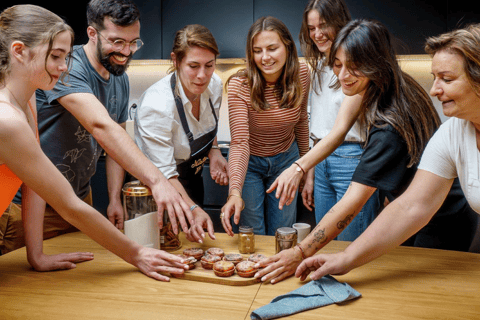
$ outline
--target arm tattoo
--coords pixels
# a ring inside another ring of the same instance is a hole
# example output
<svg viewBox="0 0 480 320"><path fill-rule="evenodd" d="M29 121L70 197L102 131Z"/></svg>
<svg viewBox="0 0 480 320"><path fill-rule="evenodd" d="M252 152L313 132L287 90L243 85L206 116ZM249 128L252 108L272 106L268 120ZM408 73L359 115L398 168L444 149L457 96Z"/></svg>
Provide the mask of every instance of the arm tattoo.
<svg viewBox="0 0 480 320"><path fill-rule="evenodd" d="M313 244L318 242L320 245L326 243L328 240L328 238L325 233L325 228L324 228L322 229L315 230L314 235L313 233L314 237L313 242L308 245L308 248L311 248ZM315 249L319 250L319 247L315 246Z"/></svg>
<svg viewBox="0 0 480 320"><path fill-rule="evenodd" d="M345 216L344 220L339 221L337 224L337 228L341 230L343 230L353 219L354 215L352 214Z"/></svg>

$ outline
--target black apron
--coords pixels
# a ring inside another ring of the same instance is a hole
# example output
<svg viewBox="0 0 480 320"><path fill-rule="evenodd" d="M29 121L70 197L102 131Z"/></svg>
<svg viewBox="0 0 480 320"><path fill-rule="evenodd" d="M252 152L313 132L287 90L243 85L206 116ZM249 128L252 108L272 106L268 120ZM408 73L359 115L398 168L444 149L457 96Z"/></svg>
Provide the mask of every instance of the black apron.
<svg viewBox="0 0 480 320"><path fill-rule="evenodd" d="M218 120L212 103L209 98L209 102L215 121L215 128L210 132L202 136L197 139L193 139L193 135L189 128L181 98L175 93L176 81L175 72L172 76L170 81L172 92L174 96L177 109L183 128L188 138L191 152L189 159L177 165L178 178L189 196L196 204L203 206L204 192L202 173L204 165L207 159L209 151L210 151L217 133L218 127Z"/></svg>

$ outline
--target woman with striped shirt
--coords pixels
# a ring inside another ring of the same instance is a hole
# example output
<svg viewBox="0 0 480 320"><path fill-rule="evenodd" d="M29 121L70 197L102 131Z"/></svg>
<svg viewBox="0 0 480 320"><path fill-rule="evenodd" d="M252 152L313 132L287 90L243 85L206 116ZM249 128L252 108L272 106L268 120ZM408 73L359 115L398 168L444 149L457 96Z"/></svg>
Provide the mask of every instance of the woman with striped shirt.
<svg viewBox="0 0 480 320"><path fill-rule="evenodd" d="M233 236L237 224L253 226L255 234L274 234L277 228L292 225L296 219L296 199L279 211L279 201L273 195L265 192L280 173L291 165L301 156L308 152L308 125L307 106L310 81L307 65L299 63L294 42L286 26L278 19L271 17L262 17L253 24L248 33L246 51L247 67L233 75L227 82L228 100L231 141L229 160L230 185L227 202L223 208L221 218L224 228L229 235ZM299 175L303 175L302 168L298 167ZM233 215L234 226L230 220Z"/></svg>

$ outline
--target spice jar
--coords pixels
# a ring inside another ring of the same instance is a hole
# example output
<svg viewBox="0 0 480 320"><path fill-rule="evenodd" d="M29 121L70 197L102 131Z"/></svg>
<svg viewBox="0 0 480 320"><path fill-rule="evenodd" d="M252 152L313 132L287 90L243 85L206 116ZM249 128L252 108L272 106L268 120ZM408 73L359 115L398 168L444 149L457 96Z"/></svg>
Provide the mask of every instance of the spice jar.
<svg viewBox="0 0 480 320"><path fill-rule="evenodd" d="M243 254L250 253L254 253L255 251L255 239L254 235L253 228L249 226L240 226L239 229L238 237L239 241L238 244L238 248L239 252Z"/></svg>
<svg viewBox="0 0 480 320"><path fill-rule="evenodd" d="M182 245L182 244L178 236L173 232L173 228L167 211L165 210L163 214L163 226L160 230L160 249L167 251L173 251L179 249Z"/></svg>
<svg viewBox="0 0 480 320"><path fill-rule="evenodd" d="M297 241L297 230L293 228L287 227L281 227L276 230L275 237L275 252L278 253L283 250L287 249L292 248L296 245Z"/></svg>

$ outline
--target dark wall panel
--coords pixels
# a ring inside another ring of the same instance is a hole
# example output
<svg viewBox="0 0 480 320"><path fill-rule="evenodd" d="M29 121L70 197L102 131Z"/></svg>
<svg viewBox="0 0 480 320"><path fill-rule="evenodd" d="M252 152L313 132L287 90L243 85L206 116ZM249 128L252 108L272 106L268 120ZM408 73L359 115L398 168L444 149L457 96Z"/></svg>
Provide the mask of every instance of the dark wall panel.
<svg viewBox="0 0 480 320"><path fill-rule="evenodd" d="M221 58L244 57L245 40L248 29L255 19L265 15L276 16L286 24L298 46L298 35L301 23L301 16L307 0L186 0L136 0L142 15L141 36L146 45L135 55L135 59L168 59L175 31L187 24L196 23L203 24L211 30L217 40L221 53ZM461 0L345 0L354 18L374 18L384 23L398 40L397 52L401 54L423 54L423 45L426 37L436 35L473 22L480 22L478 14L474 12L470 1ZM88 40L86 34L86 5L89 0L77 0L68 2L68 5L58 5L57 1L46 0L42 1L31 0L27 2L40 5L60 15L74 28L76 35L76 44L83 44ZM12 0L1 0L0 10L20 2Z"/></svg>
<svg viewBox="0 0 480 320"><path fill-rule="evenodd" d="M199 0L162 0L162 6L163 58L169 58L175 33L179 29L188 24L201 24L208 28L214 36L221 52L220 58L227 58L244 56L245 41L244 36L252 23L253 0L246 1L226 0L211 0L207 1Z"/></svg>
<svg viewBox="0 0 480 320"><path fill-rule="evenodd" d="M448 10L448 0L428 1L409 0L395 1L374 1L364 0L360 1L350 0L345 0L350 11L353 19L374 19L384 23L391 33L396 39L398 54L424 54L423 48L426 37L440 34L446 31L446 18Z"/></svg>
<svg viewBox="0 0 480 320"><path fill-rule="evenodd" d="M295 42L299 56L301 53L299 39L299 34L302 21L302 17L307 1L303 0L278 0L274 2L270 0L254 0L254 20L264 16L273 16L281 20L288 28Z"/></svg>

